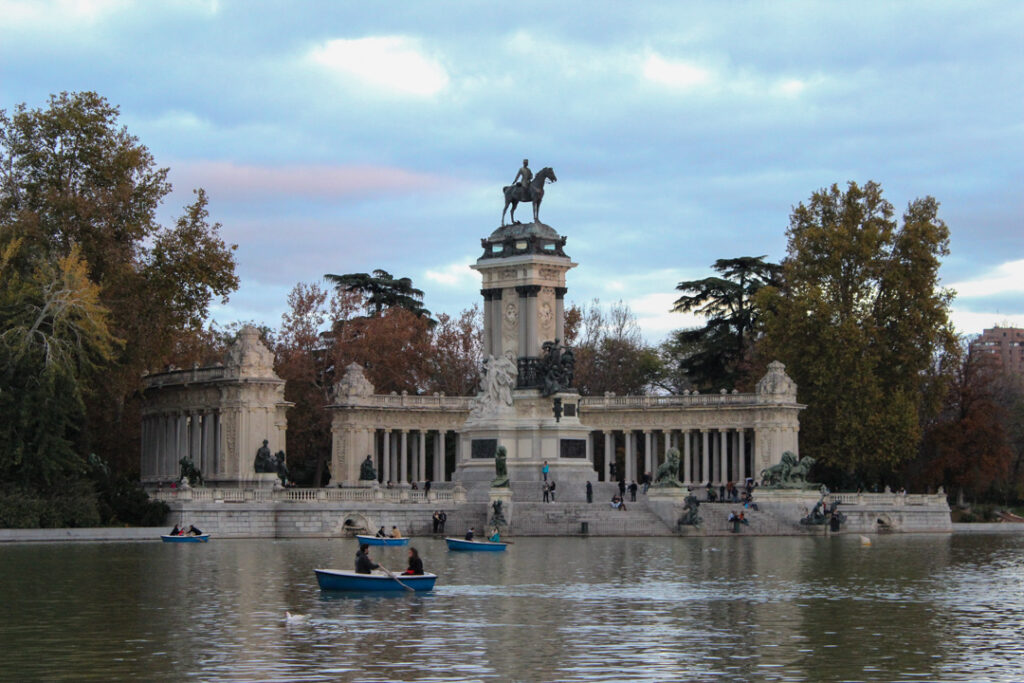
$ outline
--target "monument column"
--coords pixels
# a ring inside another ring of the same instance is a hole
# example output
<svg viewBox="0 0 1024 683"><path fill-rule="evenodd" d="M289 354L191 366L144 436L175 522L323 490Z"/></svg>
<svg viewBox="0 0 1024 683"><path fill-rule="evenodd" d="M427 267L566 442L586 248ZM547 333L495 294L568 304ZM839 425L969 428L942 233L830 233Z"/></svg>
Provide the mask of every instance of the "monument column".
<svg viewBox="0 0 1024 683"><path fill-rule="evenodd" d="M653 473L652 442L652 434L651 430L643 430L644 438L644 475L649 472Z"/></svg>
<svg viewBox="0 0 1024 683"><path fill-rule="evenodd" d="M615 457L613 431L605 431L604 434L605 439L604 450L604 468L605 474L604 479L607 483L612 480L611 473L611 465Z"/></svg>
<svg viewBox="0 0 1024 683"><path fill-rule="evenodd" d="M429 478L426 473L426 431L421 429L418 433L418 444L419 454L417 472L417 476L419 480L425 480Z"/></svg>
<svg viewBox="0 0 1024 683"><path fill-rule="evenodd" d="M564 296L567 291L567 287L554 287L556 307L556 338L563 341L565 337L564 322Z"/></svg>
<svg viewBox="0 0 1024 683"><path fill-rule="evenodd" d="M399 457L400 479L401 483L408 483L408 430L402 429L401 432L400 453Z"/></svg>
<svg viewBox="0 0 1024 683"><path fill-rule="evenodd" d="M728 430L724 429L719 429L719 461L720 465L719 480L720 483L725 483L728 478Z"/></svg>
<svg viewBox="0 0 1024 683"><path fill-rule="evenodd" d="M681 430L681 436L683 443L684 480L685 483L693 482L691 457L690 436L689 430Z"/></svg>
<svg viewBox="0 0 1024 683"><path fill-rule="evenodd" d="M390 429L383 428L381 460L381 475L383 484L391 480L390 454L391 450L390 439Z"/></svg>
<svg viewBox="0 0 1024 683"><path fill-rule="evenodd" d="M702 446L701 451L702 461L701 482L711 482L712 480L710 469L709 438L708 429L702 427L701 431L702 439Z"/></svg>
<svg viewBox="0 0 1024 683"><path fill-rule="evenodd" d="M594 464L593 443L595 436L595 432L588 432L586 440L586 458L589 463Z"/></svg>
<svg viewBox="0 0 1024 683"><path fill-rule="evenodd" d="M435 462L434 466L435 472L435 481L445 481L445 429L440 429L437 433L437 438L435 442Z"/></svg>
<svg viewBox="0 0 1024 683"><path fill-rule="evenodd" d="M746 449L745 446L745 428L738 429L739 473L740 481L745 482L747 477Z"/></svg>

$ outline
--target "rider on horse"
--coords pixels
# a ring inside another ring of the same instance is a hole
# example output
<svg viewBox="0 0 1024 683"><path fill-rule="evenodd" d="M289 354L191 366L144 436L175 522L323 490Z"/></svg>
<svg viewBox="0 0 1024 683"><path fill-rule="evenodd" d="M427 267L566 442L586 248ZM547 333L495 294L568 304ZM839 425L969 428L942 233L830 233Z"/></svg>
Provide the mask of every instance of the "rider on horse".
<svg viewBox="0 0 1024 683"><path fill-rule="evenodd" d="M524 158L522 168L519 169L512 185L518 184L521 189L521 201L530 201L531 197L530 190L530 184L533 178L533 174L528 166L529 160Z"/></svg>

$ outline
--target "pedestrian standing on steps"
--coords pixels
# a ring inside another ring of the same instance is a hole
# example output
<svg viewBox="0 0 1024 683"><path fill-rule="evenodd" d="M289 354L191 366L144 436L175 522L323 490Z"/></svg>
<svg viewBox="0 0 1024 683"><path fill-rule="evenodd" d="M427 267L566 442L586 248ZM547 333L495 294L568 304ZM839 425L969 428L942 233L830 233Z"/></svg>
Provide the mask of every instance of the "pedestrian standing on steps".
<svg viewBox="0 0 1024 683"><path fill-rule="evenodd" d="M447 519L447 515L442 509L439 513L439 532L443 534L445 531L445 526Z"/></svg>
<svg viewBox="0 0 1024 683"><path fill-rule="evenodd" d="M556 501L555 500L555 493L556 483L552 480L550 483L549 490L551 501L552 502Z"/></svg>
<svg viewBox="0 0 1024 683"><path fill-rule="evenodd" d="M593 502L593 487L591 482L587 480L586 485L586 499L588 504Z"/></svg>
<svg viewBox="0 0 1024 683"><path fill-rule="evenodd" d="M618 485L620 500L625 498L626 485L623 477L618 480Z"/></svg>
<svg viewBox="0 0 1024 683"><path fill-rule="evenodd" d="M439 517L439 511L435 510L432 516L432 530L434 534L438 533L440 520Z"/></svg>
<svg viewBox="0 0 1024 683"><path fill-rule="evenodd" d="M550 499L550 495L549 491L550 491L548 483L544 482L542 489L543 498L543 502L547 503Z"/></svg>
<svg viewBox="0 0 1024 683"><path fill-rule="evenodd" d="M548 479L549 469L548 461L545 460L543 464L542 469L543 479L546 483Z"/></svg>
<svg viewBox="0 0 1024 683"><path fill-rule="evenodd" d="M639 487L635 480L630 483L629 489L631 497L631 503L636 501L637 492Z"/></svg>

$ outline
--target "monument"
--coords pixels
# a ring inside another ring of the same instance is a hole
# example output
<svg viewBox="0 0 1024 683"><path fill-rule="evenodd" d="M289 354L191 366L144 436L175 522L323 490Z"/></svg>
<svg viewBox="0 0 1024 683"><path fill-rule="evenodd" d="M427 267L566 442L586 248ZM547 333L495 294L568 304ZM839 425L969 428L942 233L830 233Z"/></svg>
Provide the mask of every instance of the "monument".
<svg viewBox="0 0 1024 683"><path fill-rule="evenodd" d="M540 482L542 464L548 460L551 478L563 490L578 488L581 492L587 480L596 478L588 447L589 429L579 422L579 393L572 387L573 353L560 343L564 336L564 297L566 293L566 273L576 265L563 250L568 239L537 219L545 181L555 181L554 172L547 167L533 176L525 162L516 179L524 182L503 188L506 204L532 200L535 220L529 223L514 222L500 227L480 241L484 252L471 267L482 275L484 306L484 373L479 392L471 402L469 415L459 432L462 456L455 472L472 499L486 499L499 447L506 449L505 468L510 487Z"/></svg>

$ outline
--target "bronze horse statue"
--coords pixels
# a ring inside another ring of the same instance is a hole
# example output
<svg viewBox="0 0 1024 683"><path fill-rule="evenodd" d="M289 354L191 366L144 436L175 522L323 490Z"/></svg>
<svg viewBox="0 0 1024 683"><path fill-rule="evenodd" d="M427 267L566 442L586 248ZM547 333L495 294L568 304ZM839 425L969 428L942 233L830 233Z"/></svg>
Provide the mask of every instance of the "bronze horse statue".
<svg viewBox="0 0 1024 683"><path fill-rule="evenodd" d="M525 196L521 185L512 185L503 187L505 202L502 215L502 226L506 225L505 220L505 214L511 203L512 207L510 217L513 223L518 223L513 216L519 202L532 201L534 222L539 222L538 213L540 205L544 195L544 185L546 181L554 182L558 181L554 172L550 167L544 167L534 177L529 186L529 196Z"/></svg>

